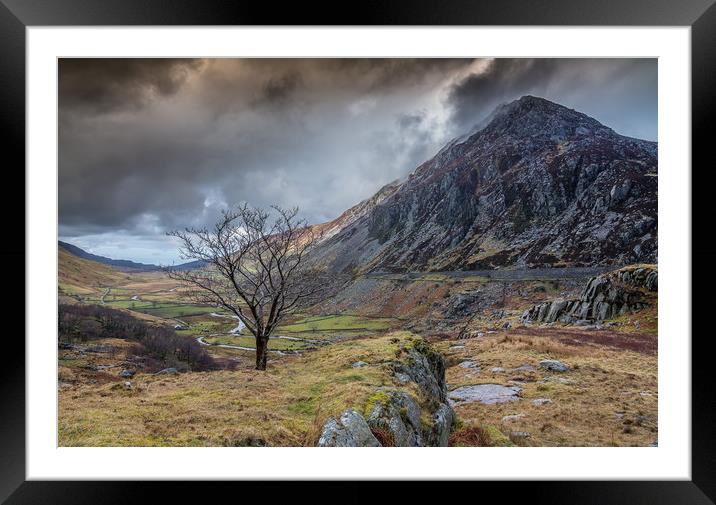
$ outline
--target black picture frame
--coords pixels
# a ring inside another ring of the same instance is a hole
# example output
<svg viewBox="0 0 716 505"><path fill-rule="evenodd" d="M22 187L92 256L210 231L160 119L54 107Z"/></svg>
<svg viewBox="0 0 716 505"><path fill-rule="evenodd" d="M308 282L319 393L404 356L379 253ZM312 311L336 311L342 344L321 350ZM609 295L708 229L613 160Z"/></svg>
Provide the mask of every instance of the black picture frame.
<svg viewBox="0 0 716 505"><path fill-rule="evenodd" d="M269 2L234 2L215 0L0 0L0 122L6 135L1 136L6 193L14 194L1 199L7 224L0 256L8 271L5 277L13 287L6 304L24 303L24 276L17 264L32 269L25 261L25 223L18 218L24 188L25 144L25 68L26 26L52 25L422 25L553 25L690 26L692 47L692 268L708 268L716 257L716 247L709 238L713 211L707 199L714 173L710 159L714 104L716 97L716 0L570 0L416 1L365 1L347 9L296 2L279 7ZM483 499L486 491L503 495L502 502L523 501L552 503L637 504L704 504L716 502L716 413L716 389L712 387L713 359L707 349L710 336L703 321L716 298L706 269L703 275L692 276L692 300L692 335L672 335L668 338L692 338L692 481L482 482L448 485L452 493L457 489ZM25 481L25 350L22 338L5 338L0 378L0 499L9 504L42 503L143 503L160 499L165 502L206 501L208 494L225 491L245 496L270 489L271 501L277 501L279 491L287 491L274 483L99 482ZM365 502L367 491L355 492L351 489L358 483L321 483L320 494L302 489L309 483L293 483L290 493L309 493L317 501ZM409 490L422 495L427 492L426 483L412 483Z"/></svg>

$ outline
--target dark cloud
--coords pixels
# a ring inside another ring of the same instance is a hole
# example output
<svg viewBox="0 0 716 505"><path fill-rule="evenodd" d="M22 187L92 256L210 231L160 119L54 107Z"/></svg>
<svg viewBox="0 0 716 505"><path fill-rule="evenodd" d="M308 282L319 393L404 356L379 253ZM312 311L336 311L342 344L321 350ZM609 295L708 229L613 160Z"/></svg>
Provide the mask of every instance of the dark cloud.
<svg viewBox="0 0 716 505"><path fill-rule="evenodd" d="M286 104L298 89L303 84L302 75L296 71L292 71L279 77L274 77L270 78L264 83L260 97L255 102L257 105L282 106Z"/></svg>
<svg viewBox="0 0 716 505"><path fill-rule="evenodd" d="M97 59L60 58L58 64L59 105L61 109L77 109L87 112L101 113L129 107L133 108L140 107L155 96L167 96L175 94L190 74L201 67L203 60L193 59L115 59L111 58Z"/></svg>
<svg viewBox="0 0 716 505"><path fill-rule="evenodd" d="M452 89L449 96L449 101L453 109L453 117L456 123L467 129L476 122L476 118L484 117L494 109L496 105L509 99L531 93L537 95L542 95L547 81L554 75L557 65L556 60L546 59L542 60L528 59L495 59L487 64L487 68L483 71L472 73L456 84Z"/></svg>
<svg viewBox="0 0 716 505"><path fill-rule="evenodd" d="M175 259L176 249L163 235L166 230L212 223L221 208L244 201L257 205L300 206L303 216L312 222L328 221L393 179L403 177L431 156L451 138L462 134L500 103L530 92L587 112L622 133L656 132L656 63L652 60L594 60L306 59L102 60L60 60L59 163L59 202L60 236L102 255L153 262Z"/></svg>
<svg viewBox="0 0 716 505"><path fill-rule="evenodd" d="M473 73L454 84L449 94L448 102L456 128L466 130L486 116L499 104L529 94L543 97L587 113L623 134L655 140L657 119L657 64L655 59L546 59L496 59L489 62L485 70Z"/></svg>

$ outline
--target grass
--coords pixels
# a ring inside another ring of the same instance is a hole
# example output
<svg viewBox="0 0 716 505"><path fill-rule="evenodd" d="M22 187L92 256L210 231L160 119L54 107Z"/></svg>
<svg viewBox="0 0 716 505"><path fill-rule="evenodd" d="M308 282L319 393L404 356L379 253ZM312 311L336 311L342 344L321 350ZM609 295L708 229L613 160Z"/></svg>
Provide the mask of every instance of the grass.
<svg viewBox="0 0 716 505"><path fill-rule="evenodd" d="M311 332L333 332L345 330L356 330L377 331L386 330L396 321L391 318L371 318L353 315L329 315L327 316L314 316L301 319L292 324L285 325L278 328L277 332L281 334L285 334Z"/></svg>
<svg viewBox="0 0 716 505"><path fill-rule="evenodd" d="M131 275L114 269L106 265L83 259L73 255L62 248L58 249L58 287L68 294L89 294L94 293L99 294L103 291L102 287L130 281L132 277Z"/></svg>
<svg viewBox="0 0 716 505"><path fill-rule="evenodd" d="M106 305L113 308L123 308L156 316L169 319L186 316L206 314L217 311L214 307L199 305L183 304L167 302L160 303L142 300L121 299L117 300L105 300Z"/></svg>
<svg viewBox="0 0 716 505"><path fill-rule="evenodd" d="M235 320L224 318L218 318L202 315L184 317L182 320L191 326L186 330L177 330L177 333L193 336L198 336L216 333L226 333L237 326Z"/></svg>
<svg viewBox="0 0 716 505"><path fill-rule="evenodd" d="M315 445L321 427L329 415L338 415L349 407L362 411L368 399L380 385L394 385L388 366L376 364L393 359L401 343L412 337L410 333L400 332L382 336L339 343L304 355L281 358L280 363L271 359L267 372L258 372L249 368L232 371L199 372L168 376L137 375L131 380L135 388L129 391L114 387L118 381L101 384L82 384L59 389L59 412L58 433L60 446L170 446ZM375 364L362 367L359 373L350 365L359 359ZM72 371L61 367L60 373L69 375Z"/></svg>
<svg viewBox="0 0 716 505"><path fill-rule="evenodd" d="M254 352L211 346L212 355L237 362L238 370L163 376L136 375L133 390L125 391L116 372L92 375L97 384L88 382L87 358L59 362L61 380L75 384L60 388L59 445L314 445L326 418L351 407L363 413L379 386L393 382L381 361L395 359L396 344L380 334L408 321L436 333L436 325L425 318L440 317L448 300L461 292L472 292L480 282L487 297L494 283L484 278L444 278L439 274L427 274L422 278L407 280L402 276L383 280L360 300L331 306L326 312L351 312L321 316L301 315L279 327L276 334L336 341L336 336L367 337L341 341L298 356L271 355L267 373L253 372ZM593 331L562 326L522 328L517 320L523 309L539 300L579 293L579 287L568 282L523 281L506 300L510 321L517 327L506 331L487 314L473 321L471 328L485 332L482 337L455 342L447 330L434 345L448 358L447 381L450 387L487 383L510 385L512 380L522 381L521 401L494 405L466 404L455 407L461 424L451 436L450 445L607 446L645 446L656 440L658 404L656 338L658 319L655 294L645 294L653 306L615 319L616 327ZM179 333L204 337L210 342L255 347L251 335L208 337L234 328L235 320L208 316L215 309L183 303L177 284L158 273L128 274L71 261L60 256L60 292L97 304L107 285L113 288L105 299L109 306L122 306L139 316L164 324L177 317L191 326ZM544 358L560 359L572 368L561 375L540 370L537 363ZM276 339L269 341L270 350L305 348L306 343ZM482 370L464 369L456 365L467 358L478 362ZM511 371L526 362L536 367L534 372ZM527 431L531 437L510 439L510 431ZM363 360L372 365L355 370L350 363ZM551 403L535 407L532 399L549 398ZM502 422L503 416L526 414L517 420ZM564 378L571 382L542 381L549 376ZM505 368L505 373L490 373L492 367ZM464 349L449 349L459 342ZM97 363L111 359L103 354Z"/></svg>
<svg viewBox="0 0 716 505"><path fill-rule="evenodd" d="M511 380L522 381L521 401L490 405L475 403L458 405L454 410L465 425L483 427L492 426L505 436L511 431L527 431L530 438L515 440L516 445L543 446L646 446L657 439L658 396L657 391L657 355L649 352L637 352L584 343L564 343L559 328L545 329L537 336L528 328L518 328L510 332L500 332L473 339L459 341L465 348L448 350L456 341L447 339L433 345L448 356L447 381L451 389L466 385L489 383L512 385ZM539 368L539 361L547 358L560 360L569 365L570 371L563 373L548 372ZM457 366L462 360L476 360L480 366L479 372ZM536 369L530 372L511 371L527 362ZM551 403L536 407L531 401L538 398L550 399ZM503 416L525 414L516 421L502 422ZM569 383L554 381L540 382L548 376L566 379ZM504 373L491 373L493 367L505 368ZM640 427L633 424L636 419L642 420Z"/></svg>
<svg viewBox="0 0 716 505"><path fill-rule="evenodd" d="M494 426L490 425L480 426L470 424L457 427L450 435L448 445L452 447L508 447L514 445L507 436Z"/></svg>
<svg viewBox="0 0 716 505"><path fill-rule="evenodd" d="M204 338L204 341L211 344L218 344L239 346L244 347L255 348L255 341L254 337L249 335L244 336L222 335L220 336L208 337ZM282 339L270 339L268 346L269 350L300 350L308 348L315 348L317 345L307 342Z"/></svg>
<svg viewBox="0 0 716 505"><path fill-rule="evenodd" d="M160 306L141 309L145 312L149 314L165 318L174 318L192 315L207 314L215 311L216 309L212 307L199 305L188 305L166 304Z"/></svg>

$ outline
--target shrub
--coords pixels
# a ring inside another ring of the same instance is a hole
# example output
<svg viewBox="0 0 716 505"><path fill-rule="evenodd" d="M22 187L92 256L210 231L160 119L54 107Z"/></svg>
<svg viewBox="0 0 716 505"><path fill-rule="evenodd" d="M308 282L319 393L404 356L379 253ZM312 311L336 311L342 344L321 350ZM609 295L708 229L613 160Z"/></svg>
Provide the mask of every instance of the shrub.
<svg viewBox="0 0 716 505"><path fill-rule="evenodd" d="M464 426L452 432L449 437L449 446L489 447L493 446L494 444L488 432L484 428L477 426Z"/></svg>
<svg viewBox="0 0 716 505"><path fill-rule="evenodd" d="M140 345L135 347L135 351L160 361L164 367L172 366L180 370L204 370L216 368L216 364L209 354L192 337L178 334L171 328L150 325L122 311L94 305L80 305L60 304L58 310L58 330L59 340L64 342L92 340L106 338L120 338L136 342Z"/></svg>

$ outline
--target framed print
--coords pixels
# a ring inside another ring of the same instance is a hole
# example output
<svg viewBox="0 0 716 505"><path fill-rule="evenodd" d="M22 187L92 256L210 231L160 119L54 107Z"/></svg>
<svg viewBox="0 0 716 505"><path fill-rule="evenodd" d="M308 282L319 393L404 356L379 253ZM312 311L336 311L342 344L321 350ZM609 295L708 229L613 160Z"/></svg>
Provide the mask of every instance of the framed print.
<svg viewBox="0 0 716 505"><path fill-rule="evenodd" d="M713 96L716 7L696 0L676 8L635 1L598 8L594 4L553 1L539 8L516 2L452 3L442 7L387 4L342 20L309 12L189 2L174 5L68 1L3 3L2 76L6 150L24 167L26 241L7 240L6 263L25 264L25 341L11 337L3 379L2 496L8 503L124 501L153 492L183 497L206 492L206 482L191 488L177 481L219 481L229 492L267 480L351 481L323 489L351 489L359 480L464 481L464 487L509 485L524 497L544 496L551 503L711 503L715 496L712 392L704 332L698 329L713 295L692 288L707 282L712 249L703 239L711 213L700 196L710 185L692 181L705 157Z"/></svg>

